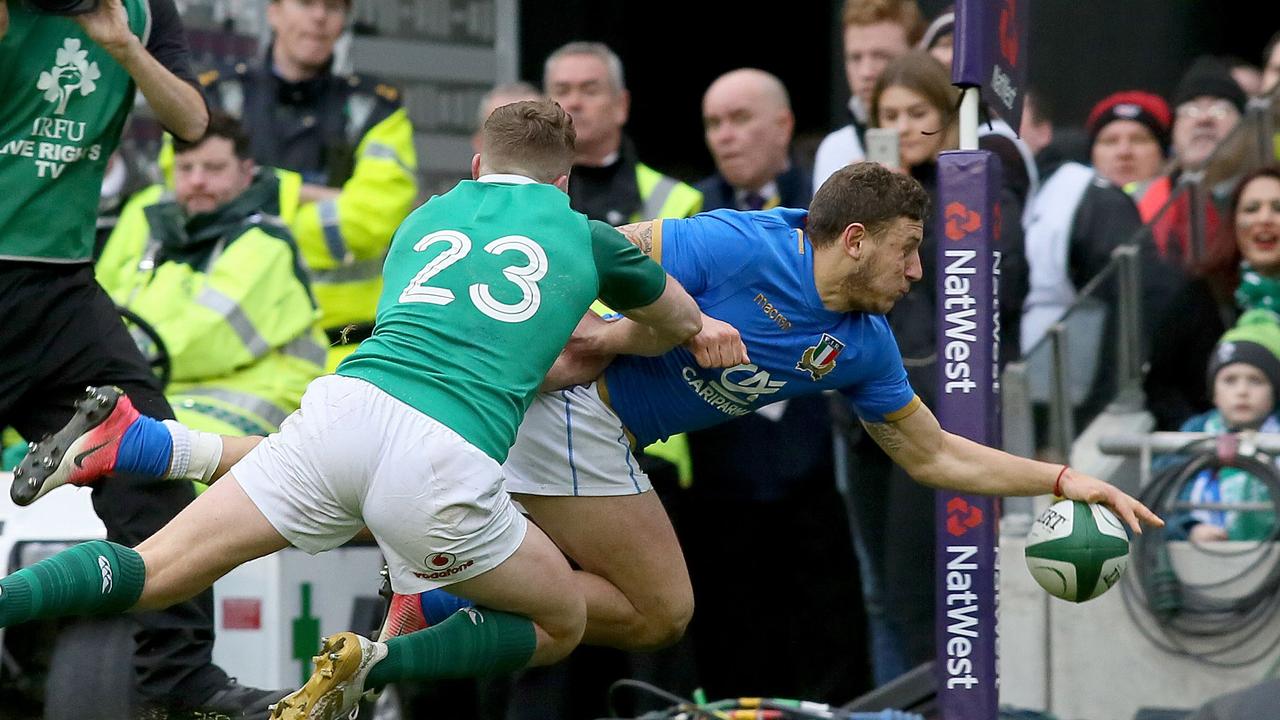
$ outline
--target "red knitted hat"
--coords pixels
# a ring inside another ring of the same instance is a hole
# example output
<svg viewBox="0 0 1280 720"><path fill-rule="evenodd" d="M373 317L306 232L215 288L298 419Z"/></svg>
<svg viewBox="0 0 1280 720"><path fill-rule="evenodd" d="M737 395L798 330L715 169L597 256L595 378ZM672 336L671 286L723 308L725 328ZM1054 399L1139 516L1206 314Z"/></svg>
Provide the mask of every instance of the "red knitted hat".
<svg viewBox="0 0 1280 720"><path fill-rule="evenodd" d="M1104 126L1115 120L1133 120L1146 126L1163 148L1168 145L1172 117L1170 108L1164 99L1152 93L1136 90L1116 92L1104 98L1095 105L1089 115L1085 125L1092 144Z"/></svg>

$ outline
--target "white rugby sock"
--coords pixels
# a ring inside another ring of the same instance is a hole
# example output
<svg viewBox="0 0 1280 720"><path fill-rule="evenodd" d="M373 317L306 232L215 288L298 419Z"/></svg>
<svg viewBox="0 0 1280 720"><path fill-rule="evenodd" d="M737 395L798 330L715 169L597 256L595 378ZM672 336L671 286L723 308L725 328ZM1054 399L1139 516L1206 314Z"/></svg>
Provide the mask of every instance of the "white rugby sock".
<svg viewBox="0 0 1280 720"><path fill-rule="evenodd" d="M193 480L208 484L216 471L222 455L223 443L219 434L193 430L175 420L165 420L164 424L169 430L173 439L171 461L166 477L170 479Z"/></svg>

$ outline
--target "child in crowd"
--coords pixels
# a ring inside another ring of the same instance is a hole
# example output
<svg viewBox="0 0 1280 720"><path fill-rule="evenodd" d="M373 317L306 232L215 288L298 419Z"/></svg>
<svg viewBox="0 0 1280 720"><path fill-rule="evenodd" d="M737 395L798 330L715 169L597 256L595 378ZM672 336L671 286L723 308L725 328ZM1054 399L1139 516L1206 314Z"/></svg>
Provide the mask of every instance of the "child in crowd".
<svg viewBox="0 0 1280 720"><path fill-rule="evenodd" d="M1280 389L1280 316L1266 310L1253 310L1242 316L1238 324L1223 335L1210 358L1207 376L1215 409L1188 419L1180 429L1185 432L1227 433L1248 430L1270 433L1280 432L1280 418L1276 416L1277 394ZM1198 542L1220 540L1263 540L1271 535L1275 519L1275 512L1254 510L1197 509L1174 516L1168 531L1173 537L1183 537ZM1201 471L1181 488L1179 500L1199 503L1270 503L1267 485L1242 469L1228 468Z"/></svg>

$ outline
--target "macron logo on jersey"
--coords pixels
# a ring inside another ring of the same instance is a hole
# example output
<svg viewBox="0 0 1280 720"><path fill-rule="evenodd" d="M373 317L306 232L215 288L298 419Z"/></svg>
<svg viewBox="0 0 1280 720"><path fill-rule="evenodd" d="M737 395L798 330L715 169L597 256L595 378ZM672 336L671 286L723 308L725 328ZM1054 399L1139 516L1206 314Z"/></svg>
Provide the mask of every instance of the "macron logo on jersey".
<svg viewBox="0 0 1280 720"><path fill-rule="evenodd" d="M721 374L719 380L704 380L698 376L698 370L689 366L682 368L682 375L688 386L702 399L714 408L732 417L738 417L752 412L751 406L763 395L772 395L783 388L787 382L772 380L769 372L761 369L753 364L741 364L724 370Z"/></svg>

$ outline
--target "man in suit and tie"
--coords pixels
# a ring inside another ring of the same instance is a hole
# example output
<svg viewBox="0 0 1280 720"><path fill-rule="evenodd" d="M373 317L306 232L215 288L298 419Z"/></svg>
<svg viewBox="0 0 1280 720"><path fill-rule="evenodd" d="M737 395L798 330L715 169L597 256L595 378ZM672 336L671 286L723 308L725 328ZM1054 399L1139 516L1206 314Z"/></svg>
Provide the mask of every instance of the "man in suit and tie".
<svg viewBox="0 0 1280 720"><path fill-rule="evenodd" d="M708 88L703 99L703 116L706 142L719 171L695 185L704 195L703 209L731 208L745 210L769 209L778 206L806 208L812 193L810 178L791 161L789 150L794 124L787 91L777 77L761 70L742 67L718 77Z"/></svg>

